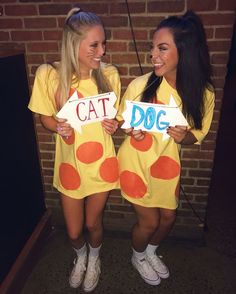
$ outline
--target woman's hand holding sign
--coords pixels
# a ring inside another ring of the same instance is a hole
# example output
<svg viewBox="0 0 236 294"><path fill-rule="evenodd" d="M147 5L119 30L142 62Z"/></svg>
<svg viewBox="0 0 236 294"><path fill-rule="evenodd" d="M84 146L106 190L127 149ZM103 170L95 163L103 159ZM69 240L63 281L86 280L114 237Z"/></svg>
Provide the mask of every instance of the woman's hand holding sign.
<svg viewBox="0 0 236 294"><path fill-rule="evenodd" d="M188 128L185 126L181 126L177 125L173 127L172 126L168 127L167 132L168 135L174 139L175 143L180 144L182 143L188 131Z"/></svg>
<svg viewBox="0 0 236 294"><path fill-rule="evenodd" d="M56 129L58 134L63 137L68 137L72 135L73 131L73 129L70 124L67 123L67 119L57 118L55 119L57 120Z"/></svg>
<svg viewBox="0 0 236 294"><path fill-rule="evenodd" d="M114 119L104 119L101 123L103 127L108 134L113 135L116 131L118 128L118 122Z"/></svg>

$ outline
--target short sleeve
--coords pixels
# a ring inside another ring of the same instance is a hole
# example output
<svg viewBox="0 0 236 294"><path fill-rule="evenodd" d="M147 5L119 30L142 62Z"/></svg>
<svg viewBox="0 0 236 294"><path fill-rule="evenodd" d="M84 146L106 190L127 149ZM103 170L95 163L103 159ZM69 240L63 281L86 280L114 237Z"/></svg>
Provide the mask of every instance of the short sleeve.
<svg viewBox="0 0 236 294"><path fill-rule="evenodd" d="M202 123L202 129L200 130L194 129L190 130L197 140L196 144L200 144L207 134L210 128L213 116L214 109L215 105L215 96L214 92L210 91L211 90L206 90L205 95L204 111L204 115Z"/></svg>
<svg viewBox="0 0 236 294"><path fill-rule="evenodd" d="M37 69L33 86L32 93L28 107L31 111L40 114L48 116L51 116L56 114L55 98L54 97L57 85L58 85L56 76L56 72L55 70L51 65L43 64Z"/></svg>

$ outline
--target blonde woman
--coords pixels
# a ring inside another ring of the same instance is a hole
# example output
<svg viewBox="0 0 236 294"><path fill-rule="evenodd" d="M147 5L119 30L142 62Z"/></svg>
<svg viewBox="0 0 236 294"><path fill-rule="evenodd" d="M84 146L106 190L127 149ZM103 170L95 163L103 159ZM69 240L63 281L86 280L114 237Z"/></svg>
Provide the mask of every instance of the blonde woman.
<svg viewBox="0 0 236 294"><path fill-rule="evenodd" d="M69 278L70 287L77 288L83 283L84 292L91 292L97 285L101 271L99 253L101 247L103 231L102 220L104 208L108 197L109 191L118 187L118 166L114 147L111 135L117 130L117 121L110 119L105 119L101 122L96 122L83 126L82 134L78 133L67 123L66 119L57 119L56 115L74 91L77 91L79 98L91 96L104 92L114 91L117 97L116 108L119 104L120 88L120 79L117 71L114 66L102 63L101 59L105 52L106 41L103 24L98 16L94 13L82 11L76 7L68 12L63 30L61 57L60 62L41 65L37 70L31 98L29 105L30 110L39 114L42 125L47 129L55 133L56 142L54 176L53 185L60 193L62 207L69 238L76 254L72 271ZM88 237L86 241L83 231L84 224L88 231Z"/></svg>

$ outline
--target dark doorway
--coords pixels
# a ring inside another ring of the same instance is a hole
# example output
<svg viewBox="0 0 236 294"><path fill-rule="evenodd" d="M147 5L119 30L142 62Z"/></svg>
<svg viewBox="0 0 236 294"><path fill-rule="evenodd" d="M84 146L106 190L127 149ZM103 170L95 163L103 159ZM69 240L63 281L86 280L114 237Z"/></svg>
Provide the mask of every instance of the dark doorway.
<svg viewBox="0 0 236 294"><path fill-rule="evenodd" d="M236 165L236 24L235 22L228 65L228 71L225 84L221 115L219 124L219 128L217 137L213 171L212 176L209 197L207 210L206 225L207 232L206 237L208 245L228 255L236 256L236 173L235 169Z"/></svg>
<svg viewBox="0 0 236 294"><path fill-rule="evenodd" d="M27 107L29 100L29 94L28 81L24 53L18 53L12 52L8 54L0 54L0 75L1 120L2 124L1 135L1 185L0 183L1 191L0 198L1 202L0 211L0 283L4 280L22 249L45 211L44 194L38 152L37 144L32 114Z"/></svg>

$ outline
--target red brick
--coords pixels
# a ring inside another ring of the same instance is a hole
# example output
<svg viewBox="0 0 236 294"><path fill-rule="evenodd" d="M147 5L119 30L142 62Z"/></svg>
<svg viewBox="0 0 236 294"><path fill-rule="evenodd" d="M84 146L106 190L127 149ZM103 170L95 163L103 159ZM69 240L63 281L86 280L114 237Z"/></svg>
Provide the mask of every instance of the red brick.
<svg viewBox="0 0 236 294"><path fill-rule="evenodd" d="M220 12L213 14L201 14L200 16L205 26L206 25L232 25L234 21L234 13L218 13Z"/></svg>
<svg viewBox="0 0 236 294"><path fill-rule="evenodd" d="M42 32L40 31L12 31L11 34L12 40L15 41L29 41L38 40L42 40Z"/></svg>
<svg viewBox="0 0 236 294"><path fill-rule="evenodd" d="M181 179L181 183L182 187L184 185L193 185L195 180L192 178L186 178L182 177Z"/></svg>
<svg viewBox="0 0 236 294"><path fill-rule="evenodd" d="M42 64L43 62L43 57L42 55L34 54L28 54L27 57L27 63L34 64Z"/></svg>
<svg viewBox="0 0 236 294"><path fill-rule="evenodd" d="M141 13L145 12L145 3L135 2L128 2L128 5L131 16L131 19L133 14ZM112 3L111 7L110 8L110 13L115 14L127 14L127 12L128 12L126 3Z"/></svg>
<svg viewBox="0 0 236 294"><path fill-rule="evenodd" d="M214 64L219 64L226 65L228 61L229 55L226 53L215 53L217 54L213 54L211 57L211 63Z"/></svg>
<svg viewBox="0 0 236 294"><path fill-rule="evenodd" d="M129 40L132 39L132 34L130 30L131 29L120 29L118 30L114 29L113 32L113 39L125 40ZM136 40L147 40L147 31L145 30L134 30L134 35Z"/></svg>
<svg viewBox="0 0 236 294"><path fill-rule="evenodd" d="M111 57L109 53L107 51L105 57L104 55L102 59L103 61L103 62L107 63L111 63Z"/></svg>
<svg viewBox="0 0 236 294"><path fill-rule="evenodd" d="M193 177L210 178L211 174L211 171L207 170L189 170L189 176Z"/></svg>
<svg viewBox="0 0 236 294"><path fill-rule="evenodd" d="M200 160L199 163L199 167L201 168L205 168L212 169L213 165L213 162L212 161L208 161L204 160L205 161Z"/></svg>
<svg viewBox="0 0 236 294"><path fill-rule="evenodd" d="M21 19L17 19L8 18L4 19L0 19L0 26L1 30L4 29L12 29L16 28L19 29L23 27L23 24Z"/></svg>
<svg viewBox="0 0 236 294"><path fill-rule="evenodd" d="M235 11L236 6L235 1L236 0L218 0L219 2L218 6L219 8L217 9L221 10L224 10Z"/></svg>
<svg viewBox="0 0 236 294"><path fill-rule="evenodd" d="M214 35L214 29L212 28L206 27L208 28L204 28L205 30L206 38L208 39L212 39Z"/></svg>
<svg viewBox="0 0 236 294"><path fill-rule="evenodd" d="M28 44L27 47L30 53L31 52L54 52L58 51L58 44L54 42L33 42L35 43Z"/></svg>
<svg viewBox="0 0 236 294"><path fill-rule="evenodd" d="M43 32L44 40L61 40L62 38L62 30L51 30L49 31L45 31Z"/></svg>
<svg viewBox="0 0 236 294"><path fill-rule="evenodd" d="M209 50L213 52L219 51L223 51L228 52L230 48L231 44L231 42L229 41L209 41L208 44Z"/></svg>
<svg viewBox="0 0 236 294"><path fill-rule="evenodd" d="M55 18L42 17L40 18L26 18L24 19L25 27L28 28L32 29L39 28L53 28L57 26L57 23Z"/></svg>
<svg viewBox="0 0 236 294"><path fill-rule="evenodd" d="M152 67L141 66L142 68L142 73L140 67L138 66L134 67L133 67L129 69L129 74L132 76L141 76L139 75L144 74L152 71Z"/></svg>
<svg viewBox="0 0 236 294"><path fill-rule="evenodd" d="M48 151L46 152L50 151L54 151L55 149L55 144L49 144L42 142L43 143L40 142L39 146L41 151Z"/></svg>
<svg viewBox="0 0 236 294"><path fill-rule="evenodd" d="M202 1L196 0L188 0L187 3L187 9L190 9L196 11L196 12L201 11L208 11L215 10L216 8L216 0L206 0Z"/></svg>
<svg viewBox="0 0 236 294"><path fill-rule="evenodd" d="M53 175L54 161L48 161L44 160L43 162L42 160L43 166L43 167L47 169L49 172L48 174L51 175Z"/></svg>
<svg viewBox="0 0 236 294"><path fill-rule="evenodd" d="M9 41L10 40L10 36L9 32L1 31L0 32L0 41Z"/></svg>
<svg viewBox="0 0 236 294"><path fill-rule="evenodd" d="M217 88L222 88L224 86L225 80L226 79L222 78L214 77L213 80L214 86Z"/></svg>
<svg viewBox="0 0 236 294"><path fill-rule="evenodd" d="M150 51L150 42L144 41L146 42L142 42L138 41L137 43L136 41L136 46L139 53L140 51L145 53ZM135 51L135 47L133 42L130 42L129 45L129 50L130 52Z"/></svg>
<svg viewBox="0 0 236 294"><path fill-rule="evenodd" d="M128 70L126 66L119 66L118 70L120 75L127 75L128 74Z"/></svg>
<svg viewBox="0 0 236 294"><path fill-rule="evenodd" d="M213 76L220 76L218 77L222 76L225 77L225 76L227 72L227 67L226 69L225 65L223 66L213 66Z"/></svg>
<svg viewBox="0 0 236 294"><path fill-rule="evenodd" d="M149 27L156 28L160 21L164 19L164 17L156 16L157 17L149 16L142 16L138 17L133 17L132 22L134 27L135 26L139 28L142 27L142 28L144 27L151 28Z"/></svg>
<svg viewBox="0 0 236 294"><path fill-rule="evenodd" d="M215 28L215 38L224 39L231 39L233 32L233 26L229 26L231 27L219 28Z"/></svg>
<svg viewBox="0 0 236 294"><path fill-rule="evenodd" d="M29 16L37 15L37 9L35 5L28 5L20 4L22 5L17 5L5 6L5 14L11 16L26 16L31 15Z"/></svg>
<svg viewBox="0 0 236 294"><path fill-rule="evenodd" d="M184 0L170 1L167 0L163 1L156 1L148 2L147 5L147 12L150 13L155 13L153 12L161 13L165 12L166 13L170 12L172 13L183 12L185 8L185 2Z"/></svg>
<svg viewBox="0 0 236 294"><path fill-rule="evenodd" d="M95 13L99 15L99 16L104 15L108 15L109 13L109 6L113 4L114 3L110 3L110 1L101 1L100 1L98 6L98 3L96 1L93 3L87 3L90 1L86 1L87 0L83 1L77 1L77 3L79 2L79 7L85 11L90 11ZM108 2L107 4L106 2Z"/></svg>
<svg viewBox="0 0 236 294"><path fill-rule="evenodd" d="M53 154L48 152L46 153L47 152L42 152L40 155L40 157L42 161L45 160L54 160Z"/></svg>
<svg viewBox="0 0 236 294"><path fill-rule="evenodd" d="M39 5L39 14L42 15L66 15L71 8L71 5L69 4L41 4L43 5Z"/></svg>
<svg viewBox="0 0 236 294"><path fill-rule="evenodd" d="M137 63L137 59L136 54L132 53L126 53L128 54L120 55L122 54L117 54L112 56L112 62L116 64L124 64L122 63L128 64L132 64ZM144 62L144 55L140 54L140 61L143 62Z"/></svg>
<svg viewBox="0 0 236 294"><path fill-rule="evenodd" d="M107 17L103 16L105 17L101 17L104 23L105 27L127 27L128 25L128 17L124 16L125 17L119 16Z"/></svg>
<svg viewBox="0 0 236 294"><path fill-rule="evenodd" d="M111 51L112 53L115 52L127 51L127 44L124 42L112 41L108 41L107 44L106 49L107 47L107 51Z"/></svg>

